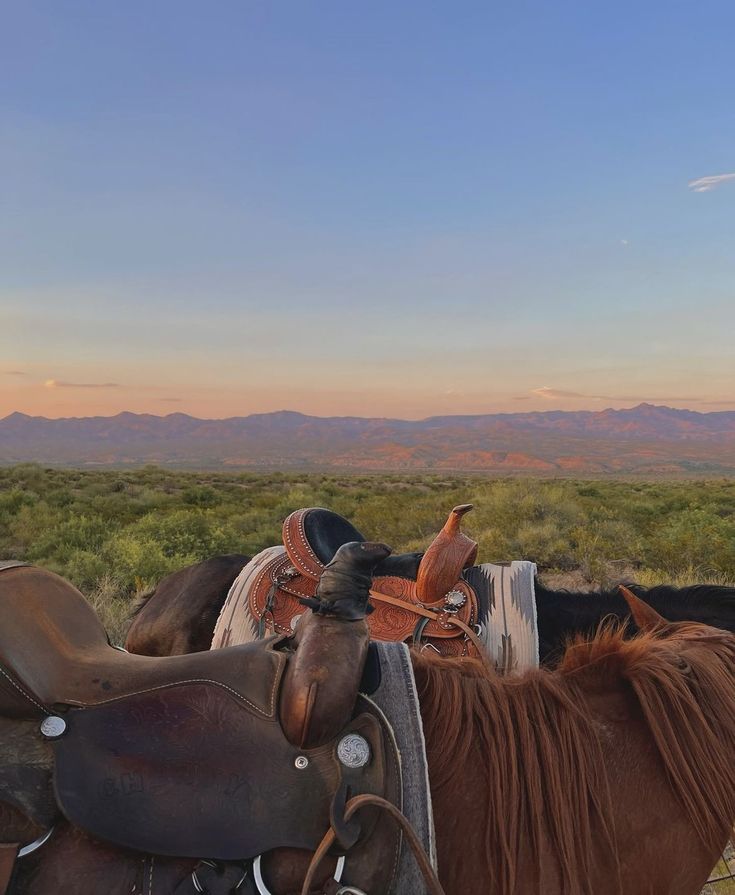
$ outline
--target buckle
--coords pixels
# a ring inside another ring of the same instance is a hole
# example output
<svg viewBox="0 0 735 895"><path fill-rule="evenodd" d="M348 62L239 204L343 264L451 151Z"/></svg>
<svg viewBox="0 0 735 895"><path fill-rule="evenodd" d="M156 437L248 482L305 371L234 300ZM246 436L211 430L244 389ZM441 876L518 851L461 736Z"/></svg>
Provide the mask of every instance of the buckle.
<svg viewBox="0 0 735 895"><path fill-rule="evenodd" d="M261 895L273 895L266 885L262 875L261 864L262 855L258 855L253 861L253 874L257 892ZM338 858L333 879L339 884L344 871L345 861L345 855ZM349 887L341 887L336 891L347 893L357 893L357 895L366 895L358 890L352 889Z"/></svg>

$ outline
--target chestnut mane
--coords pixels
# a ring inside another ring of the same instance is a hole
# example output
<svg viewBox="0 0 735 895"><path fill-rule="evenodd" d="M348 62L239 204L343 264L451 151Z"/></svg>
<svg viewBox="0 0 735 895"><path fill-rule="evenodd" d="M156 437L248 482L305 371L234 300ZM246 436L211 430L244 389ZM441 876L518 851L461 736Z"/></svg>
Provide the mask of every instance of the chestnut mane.
<svg viewBox="0 0 735 895"><path fill-rule="evenodd" d="M497 895L515 893L525 855L535 854L539 890L551 854L565 895L593 895L589 882L596 855L608 855L612 874L620 879L612 811L613 803L600 738L605 702L596 698L594 714L589 698L617 692L638 702L645 727L657 748L670 783L701 842L716 855L731 828L735 811L735 637L698 624L683 623L625 641L621 627L603 627L593 639L572 641L557 671L538 670L516 677L498 677L473 660L463 663L415 653L412 657L423 714L431 719L426 732L432 794L443 801L469 772L476 779L479 804L472 805L484 831L488 890Z"/></svg>

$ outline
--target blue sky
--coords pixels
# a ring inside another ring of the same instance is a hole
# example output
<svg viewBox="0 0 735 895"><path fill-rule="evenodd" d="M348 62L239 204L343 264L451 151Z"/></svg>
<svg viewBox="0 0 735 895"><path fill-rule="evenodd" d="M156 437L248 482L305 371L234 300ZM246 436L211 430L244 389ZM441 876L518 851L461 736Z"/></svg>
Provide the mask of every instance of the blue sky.
<svg viewBox="0 0 735 895"><path fill-rule="evenodd" d="M735 408L733 332L735 321L735 177L734 55L735 8L731 3L531 3L169 2L11 2L0 9L0 414L14 410L57 416L134 410L218 416L288 408L317 413L419 417L439 413L616 406L647 400L702 409Z"/></svg>

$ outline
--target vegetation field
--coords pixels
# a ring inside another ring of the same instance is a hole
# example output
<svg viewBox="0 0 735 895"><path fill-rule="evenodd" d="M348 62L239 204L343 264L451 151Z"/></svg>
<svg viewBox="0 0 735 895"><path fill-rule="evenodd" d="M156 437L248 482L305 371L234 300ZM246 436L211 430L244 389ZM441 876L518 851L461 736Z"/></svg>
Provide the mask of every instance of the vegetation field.
<svg viewBox="0 0 735 895"><path fill-rule="evenodd" d="M74 582L95 605L114 639L121 640L133 598L169 572L214 554L232 552L251 554L279 541L281 521L290 511L305 506L326 506L346 516L368 537L384 540L400 551L423 548L441 526L449 510L458 503L473 502L476 510L466 518L465 528L480 544L480 561L528 558L536 562L543 576L561 586L597 587L625 578L645 583L735 582L735 481L660 482L589 481L433 476L336 476L332 475L184 473L145 467L137 471L81 471L26 464L0 468L0 557L31 561L56 571ZM734 885L728 881L708 886L704 891L724 895Z"/></svg>
<svg viewBox="0 0 735 895"><path fill-rule="evenodd" d="M386 541L399 551L425 547L454 504L472 501L477 509L466 518L466 529L480 544L480 560L533 559L543 574L562 586L601 585L624 578L644 583L710 581L724 583L735 580L735 481L683 482L581 481L411 475L397 476L355 476L231 473L181 473L148 467L135 471L81 471L26 464L0 468L0 557L27 560L52 569L74 582L96 605L115 635L127 614L130 599L173 570L217 553L237 552L252 554L280 540L280 523L291 510L310 505L326 506L348 517L366 536Z"/></svg>

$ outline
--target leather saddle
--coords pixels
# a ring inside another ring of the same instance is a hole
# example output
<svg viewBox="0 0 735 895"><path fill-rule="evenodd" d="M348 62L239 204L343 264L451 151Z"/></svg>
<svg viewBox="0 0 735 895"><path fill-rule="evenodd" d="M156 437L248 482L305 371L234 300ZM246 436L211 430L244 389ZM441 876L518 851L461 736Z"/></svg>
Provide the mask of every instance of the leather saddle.
<svg viewBox="0 0 735 895"><path fill-rule="evenodd" d="M390 824L378 824L374 808L360 811L359 821L341 822L347 796L378 796L400 807L400 761L391 733L380 711L357 692L370 640L364 620L347 622L329 609L355 582L355 573L337 557L314 595L322 610L308 615L295 638L278 638L220 650L165 658L131 655L112 647L96 615L80 593L56 575L26 566L0 571L0 844L14 848L40 835L62 816L97 839L148 854L244 861L281 848L314 851L330 826L338 832L335 856L349 853L342 883L388 892L394 862L381 859L400 848L400 833ZM360 559L370 570L386 551L365 546ZM313 668L330 672L315 679Z"/></svg>
<svg viewBox="0 0 735 895"><path fill-rule="evenodd" d="M463 504L453 509L444 527L425 553L413 553L391 556L376 566L370 592L372 611L367 617L372 640L407 641L447 656L478 655L483 653L474 629L478 619L478 601L474 590L462 576L463 571L475 562L478 545L460 531L461 517L473 507ZM272 557L262 564L259 556L252 561L252 567L262 566L252 578L246 595L248 611L256 621L260 638L272 633L291 636L315 593L322 573L341 545L347 542L365 542L363 535L341 516L324 508L305 508L290 514L283 523L283 550L271 548Z"/></svg>

